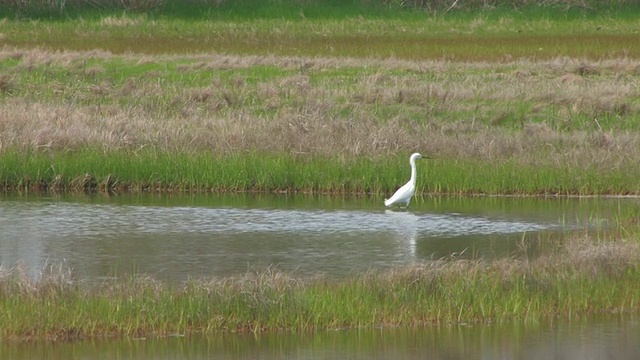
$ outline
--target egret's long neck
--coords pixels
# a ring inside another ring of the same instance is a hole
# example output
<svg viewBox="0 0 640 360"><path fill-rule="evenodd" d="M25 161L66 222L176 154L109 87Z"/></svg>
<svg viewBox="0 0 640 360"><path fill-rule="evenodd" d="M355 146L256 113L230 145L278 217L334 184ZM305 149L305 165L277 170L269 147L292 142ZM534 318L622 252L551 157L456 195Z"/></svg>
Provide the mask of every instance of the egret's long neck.
<svg viewBox="0 0 640 360"><path fill-rule="evenodd" d="M410 159L411 173L411 180L410 178L411 183L415 185L416 183L417 172L416 169L415 159L411 158L413 159Z"/></svg>

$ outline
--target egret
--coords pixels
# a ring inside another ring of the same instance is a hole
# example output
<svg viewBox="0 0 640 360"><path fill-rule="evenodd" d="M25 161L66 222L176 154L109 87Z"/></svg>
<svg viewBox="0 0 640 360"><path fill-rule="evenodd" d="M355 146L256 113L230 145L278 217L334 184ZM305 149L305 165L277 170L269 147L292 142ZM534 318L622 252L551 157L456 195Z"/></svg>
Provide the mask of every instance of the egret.
<svg viewBox="0 0 640 360"><path fill-rule="evenodd" d="M406 208L408 208L411 199L415 192L416 182L416 167L415 160L422 158L422 155L418 153L415 153L410 156L411 176L410 180L404 185L396 191L392 197L384 201L385 206L388 207L395 205L400 205L404 203Z"/></svg>

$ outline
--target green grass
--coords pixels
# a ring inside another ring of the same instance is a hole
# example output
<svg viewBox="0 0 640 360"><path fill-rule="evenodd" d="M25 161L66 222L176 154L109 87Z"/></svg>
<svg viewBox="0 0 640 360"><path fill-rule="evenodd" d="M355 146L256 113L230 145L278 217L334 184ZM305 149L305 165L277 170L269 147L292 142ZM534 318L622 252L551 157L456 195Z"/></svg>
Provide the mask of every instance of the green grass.
<svg viewBox="0 0 640 360"><path fill-rule="evenodd" d="M248 152L218 155L207 152L195 153L139 151L114 152L95 150L81 150L72 152L32 153L6 152L0 154L0 183L6 190L31 191L55 190L60 191L191 191L195 192L210 191L224 192L237 191L323 193L342 194L371 194L379 196L391 193L409 178L408 156L386 156L374 158L348 158ZM500 164L436 158L421 160L418 164L418 192L423 193L446 194L532 194L579 195L638 194L640 187L636 180L640 174L640 168L627 168L605 173L593 168L573 169L528 166L514 161L506 161Z"/></svg>
<svg viewBox="0 0 640 360"><path fill-rule="evenodd" d="M587 10L528 9L508 11L501 7L436 15L412 10L399 10L386 16L289 18L252 17L247 14L216 20L196 20L151 13L102 14L98 17L68 18L57 21L4 20L0 40L5 46L0 54L0 110L6 120L0 130L2 182L5 189L176 190L337 192L387 194L407 180L406 156L416 150L434 158L423 165L418 183L422 192L468 194L638 194L640 106L637 96L640 49L637 45L637 12L594 12L594 3Z"/></svg>
<svg viewBox="0 0 640 360"><path fill-rule="evenodd" d="M1 0L0 15L15 18L60 19L70 18L74 19L119 14L126 12L143 14L156 17L166 17L192 19L231 20L250 20L258 18L289 19L318 18L339 18L363 16L388 18L393 17L408 18L425 15L445 15L453 17L464 17L473 12L481 12L500 15L504 13L533 14L555 18L591 17L606 14L624 14L637 7L632 1L620 0L603 2L594 0L576 2L567 0L549 2L532 0L518 1L511 0L450 2L445 0L428 1L362 0L337 1L333 0L315 0L311 1L291 0L236 0L232 1L208 0L191 1L187 0L130 0L126 1L110 0L34 0L29 2L13 0Z"/></svg>
<svg viewBox="0 0 640 360"><path fill-rule="evenodd" d="M433 324L498 323L505 321L539 321L582 318L595 315L636 313L640 299L640 289L635 285L640 274L636 243L613 242L601 243L574 239L555 253L532 260L509 259L491 262L455 260L442 260L408 268L356 275L344 280L330 281L321 278L301 279L272 270L222 278L191 280L184 284L167 284L143 277L118 278L98 284L85 284L75 281L71 272L57 268L49 269L39 281L30 280L17 268L0 276L0 339L43 339L64 340L98 337L139 337L197 333L294 331L304 332L351 328L368 328Z"/></svg>
<svg viewBox="0 0 640 360"><path fill-rule="evenodd" d="M58 21L4 21L1 42L11 46L45 47L52 49L90 50L97 47L116 53L133 52L151 54L198 53L214 51L220 53L248 55L266 55L362 57L415 59L444 59L460 61L483 60L503 60L523 57L548 58L567 56L593 59L626 56L637 57L637 17L640 13L639 7L625 5L624 10L616 11L613 4L601 11L596 5L587 10L563 11L557 8L508 10L500 8L483 11L465 11L442 15L431 15L421 12L359 4L350 12L351 6L321 3L308 5L318 11L306 10L319 15L301 18L303 11L294 1L292 6L271 4L263 7L231 2L216 11L186 10L195 14L206 14L196 19L179 16L180 12L169 11L163 14L110 11L93 16L76 16Z"/></svg>
<svg viewBox="0 0 640 360"><path fill-rule="evenodd" d="M59 153L52 155L37 153L27 154L5 153L1 162L3 171L1 179L5 186L11 188L16 183L19 190L37 189L82 190L135 190L153 191L158 190L207 191L266 191L350 193L377 192L390 187L390 183L385 184L383 179L408 178L408 165L400 166L389 161L375 162L357 159L350 161L300 155L276 155L252 153L242 153L220 156L208 153L177 154L173 153L156 153L145 151L138 153L106 153L94 150L70 153Z"/></svg>
<svg viewBox="0 0 640 360"><path fill-rule="evenodd" d="M312 56L398 58L418 60L443 59L458 61L497 60L502 61L515 58L532 57L543 59L565 56L595 59L627 56L638 57L634 21L615 18L580 22L574 25L562 21L532 20L517 23L514 19L494 21L480 17L474 21L468 22L435 19L413 20L386 20L318 21L292 22L276 20L259 20L229 24L225 22L192 22L179 20L161 21L139 20L134 17L130 20L111 20L115 25L110 26L103 21L53 23L32 23L18 24L11 22L3 31L6 45L24 47L43 47L53 50L90 50L97 47L118 54L132 52L151 54L199 53L215 51L221 53L245 55L264 55L276 53L291 56ZM599 26L607 30L596 31Z"/></svg>

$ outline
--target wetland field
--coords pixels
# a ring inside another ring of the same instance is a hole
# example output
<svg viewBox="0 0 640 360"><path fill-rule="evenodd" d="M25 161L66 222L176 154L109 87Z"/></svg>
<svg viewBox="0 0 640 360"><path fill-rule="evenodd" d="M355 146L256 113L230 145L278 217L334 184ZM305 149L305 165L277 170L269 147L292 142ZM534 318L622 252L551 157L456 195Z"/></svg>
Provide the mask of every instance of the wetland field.
<svg viewBox="0 0 640 360"><path fill-rule="evenodd" d="M418 196L635 197L640 193L640 8L634 2L512 1L393 2L265 1L252 8L244 1L33 1L0 0L0 188L9 195L79 193L103 196L134 193L170 194L248 193L365 198L379 202L407 180L409 153L420 152L427 157L418 164ZM638 315L640 262L637 206L613 215L610 228L595 232L573 233L532 259L521 253L500 260L444 258L389 270L361 273L339 280L268 270L182 283L163 282L140 274L90 286L76 280L73 269L50 265L36 281L11 263L0 266L0 339L73 339L95 337L231 332L314 331L325 329L568 319L599 315Z"/></svg>

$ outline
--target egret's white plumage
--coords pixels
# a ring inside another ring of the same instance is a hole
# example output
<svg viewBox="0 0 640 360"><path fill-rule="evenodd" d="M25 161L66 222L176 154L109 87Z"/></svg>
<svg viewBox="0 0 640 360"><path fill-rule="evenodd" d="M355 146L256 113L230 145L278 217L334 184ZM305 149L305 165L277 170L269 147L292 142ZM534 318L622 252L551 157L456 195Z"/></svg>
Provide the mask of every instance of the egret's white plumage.
<svg viewBox="0 0 640 360"><path fill-rule="evenodd" d="M415 192L416 182L416 166L415 161L423 156L418 153L413 153L410 158L411 173L411 177L409 181L395 192L393 196L389 199L385 199L384 203L386 207L397 205L405 204L405 207L408 207L411 199Z"/></svg>

